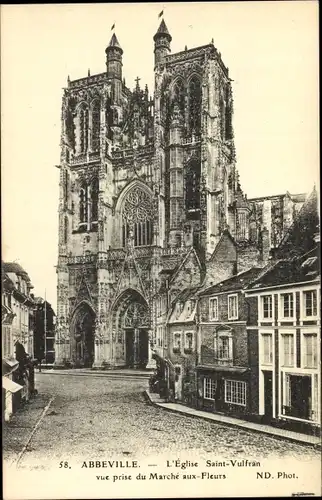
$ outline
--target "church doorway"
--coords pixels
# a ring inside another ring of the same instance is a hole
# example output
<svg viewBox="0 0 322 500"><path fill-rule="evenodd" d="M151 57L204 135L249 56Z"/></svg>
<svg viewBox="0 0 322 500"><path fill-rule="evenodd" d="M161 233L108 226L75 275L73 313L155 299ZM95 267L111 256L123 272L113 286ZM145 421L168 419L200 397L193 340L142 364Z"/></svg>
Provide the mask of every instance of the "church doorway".
<svg viewBox="0 0 322 500"><path fill-rule="evenodd" d="M136 329L125 328L125 342L126 364L129 368L139 368L144 369L147 365L149 357L148 334L148 330L140 328Z"/></svg>
<svg viewBox="0 0 322 500"><path fill-rule="evenodd" d="M149 337L150 315L149 309L147 304L143 297L137 292L133 290L127 290L121 297L115 310L114 323L117 330L123 330L124 334L124 362L126 367L131 368L145 369L149 360Z"/></svg>
<svg viewBox="0 0 322 500"><path fill-rule="evenodd" d="M94 348L95 318L95 314L92 308L86 303L82 303L77 308L73 316L72 327L72 358L74 361L76 367L92 367L94 360Z"/></svg>

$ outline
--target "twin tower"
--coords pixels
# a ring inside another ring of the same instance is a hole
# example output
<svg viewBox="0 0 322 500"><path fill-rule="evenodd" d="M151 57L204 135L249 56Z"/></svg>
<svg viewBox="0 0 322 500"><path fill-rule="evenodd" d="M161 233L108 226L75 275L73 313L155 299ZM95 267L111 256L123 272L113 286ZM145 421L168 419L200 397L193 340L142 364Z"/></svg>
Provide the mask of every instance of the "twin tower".
<svg viewBox="0 0 322 500"><path fill-rule="evenodd" d="M138 78L134 89L127 88L122 73L122 48L114 33L106 50L106 71L69 82L63 94L60 175L58 286L58 311L56 349L56 364L79 366L131 366L148 363L156 329L156 304L161 300L165 313L169 306L168 299L162 302L162 295L167 287L166 297L173 295L185 285L198 285L203 278L207 264L223 234L229 232L236 240L247 239L249 209L239 183L235 162L232 121L233 107L231 84L227 69L213 43L171 54L171 36L163 19L154 37L155 86L152 98L146 86L141 89Z"/></svg>

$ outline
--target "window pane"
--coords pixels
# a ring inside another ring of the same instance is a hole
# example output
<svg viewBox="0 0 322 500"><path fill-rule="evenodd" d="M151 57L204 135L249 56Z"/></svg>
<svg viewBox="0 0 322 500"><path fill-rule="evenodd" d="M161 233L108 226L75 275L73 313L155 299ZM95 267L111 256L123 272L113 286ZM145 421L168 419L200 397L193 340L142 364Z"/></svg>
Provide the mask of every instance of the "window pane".
<svg viewBox="0 0 322 500"><path fill-rule="evenodd" d="M204 382L204 398L214 400L215 398L216 385L216 381L211 379L207 377L205 377Z"/></svg>
<svg viewBox="0 0 322 500"><path fill-rule="evenodd" d="M266 364L271 364L272 362L273 353L272 352L272 335L270 334L264 334L262 335L263 341L263 363Z"/></svg>
<svg viewBox="0 0 322 500"><path fill-rule="evenodd" d="M305 311L305 315L310 317L311 316L316 316L317 314L317 295L316 290L314 290L305 292L304 293Z"/></svg>
<svg viewBox="0 0 322 500"><path fill-rule="evenodd" d="M317 335L313 334L306 334L304 337L305 342L304 347L305 356L304 363L304 367L307 368L316 368L317 366Z"/></svg>
<svg viewBox="0 0 322 500"><path fill-rule="evenodd" d="M293 366L294 362L294 336L291 334L287 334L283 335L283 340L284 358L283 362L284 366Z"/></svg>
<svg viewBox="0 0 322 500"><path fill-rule="evenodd" d="M230 403L246 406L246 383L242 381L238 381L226 380L225 383L225 402Z"/></svg>
<svg viewBox="0 0 322 500"><path fill-rule="evenodd" d="M283 308L283 314L284 318L292 318L293 316L293 294L282 294Z"/></svg>
<svg viewBox="0 0 322 500"><path fill-rule="evenodd" d="M228 308L228 314L229 318L236 318L237 316L237 297L235 296L231 296L233 297L229 297Z"/></svg>
<svg viewBox="0 0 322 500"><path fill-rule="evenodd" d="M263 313L263 317L266 318L271 319L272 317L272 296L270 295L268 295L263 297L262 296Z"/></svg>

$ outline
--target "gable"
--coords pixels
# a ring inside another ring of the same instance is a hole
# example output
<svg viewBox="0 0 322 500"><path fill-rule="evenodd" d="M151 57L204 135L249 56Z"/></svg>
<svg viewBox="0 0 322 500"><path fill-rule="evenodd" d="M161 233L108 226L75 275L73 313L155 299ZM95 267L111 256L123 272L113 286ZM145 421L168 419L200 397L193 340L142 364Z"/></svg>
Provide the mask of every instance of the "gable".
<svg viewBox="0 0 322 500"><path fill-rule="evenodd" d="M77 303L81 302L82 301L88 301L92 303L92 297L90 291L90 289L85 276L83 274L77 291L76 298Z"/></svg>
<svg viewBox="0 0 322 500"><path fill-rule="evenodd" d="M233 239L228 231L225 231L222 235L213 253L210 258L210 261L229 262L236 261L237 257L237 247Z"/></svg>
<svg viewBox="0 0 322 500"><path fill-rule="evenodd" d="M200 266L199 261L194 251L191 251L186 257L181 264L175 273L170 281L170 292L173 290L177 290L181 291L185 288L192 287L200 284L201 279Z"/></svg>

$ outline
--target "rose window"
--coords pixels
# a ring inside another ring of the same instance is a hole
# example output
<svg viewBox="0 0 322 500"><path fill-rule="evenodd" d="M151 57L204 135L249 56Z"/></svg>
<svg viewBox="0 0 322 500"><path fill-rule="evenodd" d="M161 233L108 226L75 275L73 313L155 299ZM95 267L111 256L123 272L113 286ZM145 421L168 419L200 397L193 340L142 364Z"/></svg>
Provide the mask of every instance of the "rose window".
<svg viewBox="0 0 322 500"><path fill-rule="evenodd" d="M122 234L123 246L126 246L132 232L132 235L134 246L144 246L152 244L153 224L153 209L152 198L143 190L138 187L134 187L128 194L123 204L122 217L123 222L122 227Z"/></svg>

